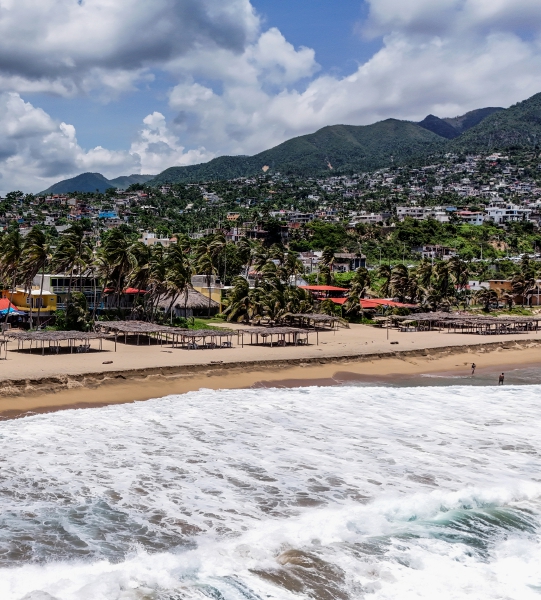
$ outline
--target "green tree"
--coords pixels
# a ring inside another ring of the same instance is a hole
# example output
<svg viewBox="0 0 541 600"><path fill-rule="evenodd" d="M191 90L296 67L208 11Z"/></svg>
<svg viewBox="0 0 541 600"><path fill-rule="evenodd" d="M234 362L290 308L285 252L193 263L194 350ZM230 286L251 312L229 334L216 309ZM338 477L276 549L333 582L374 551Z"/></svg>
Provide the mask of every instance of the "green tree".
<svg viewBox="0 0 541 600"><path fill-rule="evenodd" d="M25 239L23 250L23 254L22 269L25 275L25 279L31 297L32 285L32 281L41 270L41 276L40 297L38 302L37 325L39 329L41 322L41 312L45 271L49 261L49 246L45 235L41 229L37 227L33 227ZM32 320L32 305L31 303L30 317Z"/></svg>

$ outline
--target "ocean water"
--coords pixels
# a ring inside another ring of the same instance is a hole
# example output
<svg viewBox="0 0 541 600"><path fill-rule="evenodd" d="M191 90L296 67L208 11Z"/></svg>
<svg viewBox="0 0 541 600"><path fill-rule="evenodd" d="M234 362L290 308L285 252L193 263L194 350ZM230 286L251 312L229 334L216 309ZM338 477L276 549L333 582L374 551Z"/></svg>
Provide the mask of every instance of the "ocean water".
<svg viewBox="0 0 541 600"><path fill-rule="evenodd" d="M0 599L5 600L168 600L345 599L404 600L415 599L538 600L541 595L541 386L471 387L343 387L205 391L132 404L40 415L0 423Z"/></svg>

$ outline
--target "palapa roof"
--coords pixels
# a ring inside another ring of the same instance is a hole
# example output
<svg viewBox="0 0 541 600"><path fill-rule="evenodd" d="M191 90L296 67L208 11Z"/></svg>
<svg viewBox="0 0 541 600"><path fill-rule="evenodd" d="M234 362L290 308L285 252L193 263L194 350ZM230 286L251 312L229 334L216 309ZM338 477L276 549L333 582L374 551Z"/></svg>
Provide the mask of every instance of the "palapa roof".
<svg viewBox="0 0 541 600"><path fill-rule="evenodd" d="M167 326L141 321L132 320L134 321L96 321L95 323L96 327L122 333L144 334L159 333L179 333L186 330L185 329Z"/></svg>
<svg viewBox="0 0 541 600"><path fill-rule="evenodd" d="M186 330L182 331L180 335L185 338L213 337L229 337L236 334L237 332L230 330L223 329L221 330L216 329L210 330L200 329L202 330Z"/></svg>
<svg viewBox="0 0 541 600"><path fill-rule="evenodd" d="M234 334L233 330L221 329L211 329L192 330L184 328L173 327L140 321L99 321L94 324L98 327L119 333L134 334L142 334L147 335L155 333L163 333L188 337L206 337L213 336L217 337L230 336Z"/></svg>
<svg viewBox="0 0 541 600"><path fill-rule="evenodd" d="M301 313L297 314L291 314L286 316L289 318L297 318L297 317L309 320L316 322L327 322L340 321L340 318L335 316L325 314L311 313Z"/></svg>
<svg viewBox="0 0 541 600"><path fill-rule="evenodd" d="M393 316L394 319L402 321L406 320L432 322L443 322L451 324L494 324L517 323L528 323L541 321L541 317L533 316L525 316L503 315L497 316L481 315L462 313L430 312L406 316Z"/></svg>
<svg viewBox="0 0 541 600"><path fill-rule="evenodd" d="M106 337L103 334L94 332L66 331L56 331L40 330L38 331L6 331L4 335L7 338L15 340L28 341L43 341L56 342L72 340L82 340L87 341Z"/></svg>
<svg viewBox="0 0 541 600"><path fill-rule="evenodd" d="M192 288L188 288L187 291L188 296L186 300L186 294L183 292L175 302L174 307L181 309L187 308L188 309L208 309L209 305L209 297L197 291ZM162 308L169 309L171 302L171 298L165 298L159 301L159 306ZM219 303L211 298L210 303L210 308L219 308Z"/></svg>
<svg viewBox="0 0 541 600"><path fill-rule="evenodd" d="M248 329L242 329L238 332L244 335L245 334L249 334L254 335L254 334L266 336L270 335L289 334L299 333L306 334L310 332L305 329L298 328L292 327L251 327Z"/></svg>

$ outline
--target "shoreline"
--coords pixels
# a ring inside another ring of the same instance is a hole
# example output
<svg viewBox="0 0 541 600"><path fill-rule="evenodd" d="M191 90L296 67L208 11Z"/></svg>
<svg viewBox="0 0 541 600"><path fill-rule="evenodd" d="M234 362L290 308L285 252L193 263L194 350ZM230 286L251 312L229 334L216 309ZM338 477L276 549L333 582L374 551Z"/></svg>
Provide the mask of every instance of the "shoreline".
<svg viewBox="0 0 541 600"><path fill-rule="evenodd" d="M526 366L541 367L541 339L527 338L491 342L376 352L297 358L262 360L212 361L208 363L112 370L76 374L0 380L0 419L10 419L34 414L68 409L100 407L112 404L128 403L196 391L200 389L243 389L253 387L301 387L313 385L327 386L340 385L348 382L381 383L427 374L442 376L470 374L470 364L476 361L479 370L505 370Z"/></svg>

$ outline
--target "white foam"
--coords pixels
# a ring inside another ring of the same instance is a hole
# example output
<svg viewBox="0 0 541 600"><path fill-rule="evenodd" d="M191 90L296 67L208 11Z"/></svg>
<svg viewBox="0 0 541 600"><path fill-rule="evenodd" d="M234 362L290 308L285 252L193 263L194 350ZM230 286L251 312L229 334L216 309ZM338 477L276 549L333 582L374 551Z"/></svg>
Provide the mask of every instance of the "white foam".
<svg viewBox="0 0 541 600"><path fill-rule="evenodd" d="M454 543L440 539L431 531L453 511L469 514L499 506L539 513L541 482L538 385L516 388L361 388L357 387L207 391L128 405L68 411L1 423L0 428L0 565L0 599L15 600L39 591L59 600L108 600L144 598L154 590L179 590L187 597L201 597L198 586L214 586L229 600L243 595L236 586L245 586L261 597L286 598L299 596L258 577L252 571L277 569L276 555L290 547L313 553L344 571L343 592L355 596L369 592L376 598L497 598L527 599L539 584L534 565L541 555L538 531L495 529L482 557L461 540ZM355 545L384 539L383 558L378 554L360 557Z"/></svg>

